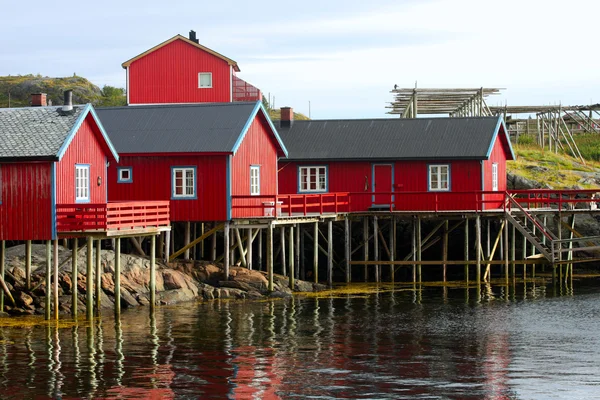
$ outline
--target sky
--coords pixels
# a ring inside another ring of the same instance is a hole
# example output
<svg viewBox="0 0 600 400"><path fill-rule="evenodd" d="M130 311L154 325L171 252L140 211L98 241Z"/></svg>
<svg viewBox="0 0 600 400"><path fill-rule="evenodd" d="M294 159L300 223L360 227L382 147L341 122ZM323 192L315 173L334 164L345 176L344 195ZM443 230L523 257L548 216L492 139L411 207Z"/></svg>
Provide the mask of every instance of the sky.
<svg viewBox="0 0 600 400"><path fill-rule="evenodd" d="M538 105L555 104L576 105L600 102L600 54L596 44L600 0L545 1L529 0L504 0L500 2L476 0L306 0L302 2L268 1L199 1L109 0L86 2L13 1L0 0L0 76L34 74L56 77L77 75L85 77L100 87L106 85L125 87L125 70L120 66L123 62L178 34L186 35L194 29L201 44L237 61L241 71L238 76L260 88L276 107L287 106L308 115L315 119L352 118L386 118L393 86L430 88L447 87L503 87L502 94L488 98L488 105Z"/></svg>

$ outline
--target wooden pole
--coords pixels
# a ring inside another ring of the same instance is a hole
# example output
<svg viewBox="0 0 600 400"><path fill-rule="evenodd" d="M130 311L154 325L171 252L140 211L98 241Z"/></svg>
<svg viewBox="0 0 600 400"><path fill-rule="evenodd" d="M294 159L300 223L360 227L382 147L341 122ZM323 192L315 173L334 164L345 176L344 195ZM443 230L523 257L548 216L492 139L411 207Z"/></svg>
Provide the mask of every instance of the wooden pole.
<svg viewBox="0 0 600 400"><path fill-rule="evenodd" d="M47 240L46 243L46 287L45 310L45 319L50 321L51 317L51 310L52 288L52 283L51 279L52 271L52 259L51 240ZM4 241L1 243L4 244Z"/></svg>
<svg viewBox="0 0 600 400"><path fill-rule="evenodd" d="M274 289L273 274L273 227L272 222L269 222L267 230L267 240L266 244L267 260L268 285L268 289L271 293Z"/></svg>
<svg viewBox="0 0 600 400"><path fill-rule="evenodd" d="M251 228L247 229L247 237L246 244L247 242L246 260L246 264L248 269L251 270L253 269L253 237L253 230L254 229Z"/></svg>
<svg viewBox="0 0 600 400"><path fill-rule="evenodd" d="M300 279L300 234L301 230L300 228L301 224L297 224L295 227L295 231L294 252L294 267L295 279Z"/></svg>
<svg viewBox="0 0 600 400"><path fill-rule="evenodd" d="M477 215L476 220L476 263L477 261L476 268L476 280L478 287L481 283L481 251L482 253L481 246L481 219L479 215Z"/></svg>
<svg viewBox="0 0 600 400"><path fill-rule="evenodd" d="M465 261L469 261L469 222L468 217L465 221L464 242L464 259ZM465 281L468 288L469 276L469 264L465 262L464 269L464 273Z"/></svg>
<svg viewBox="0 0 600 400"><path fill-rule="evenodd" d="M288 262L289 270L289 286L291 290L294 290L295 279L294 278L295 267L294 264L295 260L294 255L294 226L290 224L289 231L289 239L288 243L289 249L289 264Z"/></svg>
<svg viewBox="0 0 600 400"><path fill-rule="evenodd" d="M243 267L247 267L247 263L242 241L241 236L237 227L234 227L235 236L238 244L238 247L240 251L240 256L241 262ZM231 261L235 262L235 258Z"/></svg>
<svg viewBox="0 0 600 400"><path fill-rule="evenodd" d="M446 262L448 259L448 243L449 235L448 233L449 223L447 219L444 224L443 234L442 251L442 255L444 263L443 264L443 282L445 283L447 280L447 266Z"/></svg>
<svg viewBox="0 0 600 400"><path fill-rule="evenodd" d="M186 250L191 248L201 241L202 241L207 237L214 234L218 231L223 227L223 224L216 224L214 228L213 228L207 232L206 232L201 236L195 239L190 243L184 246L184 247L173 253L169 256L169 261L173 260L186 251Z"/></svg>
<svg viewBox="0 0 600 400"><path fill-rule="evenodd" d="M150 267L150 309L152 313L156 305L156 265L155 248L155 244L156 238L153 234L150 238L151 242Z"/></svg>
<svg viewBox="0 0 600 400"><path fill-rule="evenodd" d="M347 214L344 220L344 243L345 255L346 283L351 283L351 252L350 231L349 220Z"/></svg>
<svg viewBox="0 0 600 400"><path fill-rule="evenodd" d="M416 236L417 254L417 261L420 262L422 261L422 248L421 225L421 218L419 215L417 218ZM422 281L422 267L420 263L417 265L417 269L418 281L420 284Z"/></svg>
<svg viewBox="0 0 600 400"><path fill-rule="evenodd" d="M169 261L170 255L171 254L170 249L171 233L170 231L166 231L165 233L164 231L165 237L165 247L164 256L163 260L165 263ZM172 225L171 228L172 229L173 229Z"/></svg>
<svg viewBox="0 0 600 400"><path fill-rule="evenodd" d="M72 265L72 278L71 276L72 284L71 290L72 294L72 300L71 311L73 319L77 319L78 313L78 238L74 238L73 242L72 251L71 261Z"/></svg>
<svg viewBox="0 0 600 400"><path fill-rule="evenodd" d="M412 252L412 261L416 261L416 255L417 251L416 250L417 246L416 239L416 220L417 219L413 218L412 225L412 238L411 242ZM416 281L416 263L415 263L413 264L412 265L412 275L413 283L417 282Z"/></svg>
<svg viewBox="0 0 600 400"><path fill-rule="evenodd" d="M224 267L224 276L225 274L224 280L229 280L230 258L230 224L227 220L224 224L224 261L223 259Z"/></svg>
<svg viewBox="0 0 600 400"><path fill-rule="evenodd" d="M98 312L98 315L100 315L101 305L101 279L102 275L101 260L101 240L97 240L95 258L96 263L95 276L95 300L96 308Z"/></svg>
<svg viewBox="0 0 600 400"><path fill-rule="evenodd" d="M318 222L315 222L313 226L314 231L313 236L313 268L314 282L318 284L318 259L319 243L318 245L319 231Z"/></svg>
<svg viewBox="0 0 600 400"><path fill-rule="evenodd" d="M511 257L512 261L516 261L516 228L513 224L512 228L511 243ZM516 279L516 267L515 263L512 263L511 270L513 280Z"/></svg>
<svg viewBox="0 0 600 400"><path fill-rule="evenodd" d="M215 231L211 237L211 258L210 258L212 262L215 262L217 258L217 231ZM213 223L213 228L215 227L217 223L215 223L217 222Z"/></svg>
<svg viewBox="0 0 600 400"><path fill-rule="evenodd" d="M327 281L329 286L333 285L332 284L333 276L333 236L332 221L330 218L328 221L328 256L327 277Z"/></svg>
<svg viewBox="0 0 600 400"><path fill-rule="evenodd" d="M119 317L121 310L121 295L120 290L121 268L121 238L117 237L115 240L115 254L114 277L114 287L115 309L115 314Z"/></svg>
<svg viewBox="0 0 600 400"><path fill-rule="evenodd" d="M5 241L1 239L0 244L0 279L5 286L5 263L6 265L5 258ZM4 291L0 289L0 313L4 312ZM47 289L47 294L48 292L48 286Z"/></svg>
<svg viewBox="0 0 600 400"><path fill-rule="evenodd" d="M258 250L258 259L257 257L258 265L258 270L262 272L263 266L263 254L262 243L263 239L262 238L263 236L262 229L259 229L258 238L258 246L257 244Z"/></svg>
<svg viewBox="0 0 600 400"><path fill-rule="evenodd" d="M509 250L508 243L509 231L508 220L506 217L504 220L504 242L503 255L505 263L504 262L504 267L505 281L507 289L508 291L509 271Z"/></svg>
<svg viewBox="0 0 600 400"><path fill-rule="evenodd" d="M391 220L390 235L389 241L390 243L390 261L395 261L396 253L397 227L397 221L394 215ZM390 276L391 282L395 282L395 267L391 265L390 272Z"/></svg>
<svg viewBox="0 0 600 400"><path fill-rule="evenodd" d="M378 218L377 216L373 216L374 242L374 260L375 262L379 261L379 247L378 222ZM375 280L377 283L381 282L380 269L380 265L376 263L375 266Z"/></svg>
<svg viewBox="0 0 600 400"><path fill-rule="evenodd" d="M164 249L164 244L165 232L161 232L159 236L158 251L158 257L162 260L164 261L165 260ZM115 247L116 249L116 244Z"/></svg>
<svg viewBox="0 0 600 400"><path fill-rule="evenodd" d="M301 273L300 279L305 280L306 280L306 256L305 249L306 228L302 228L301 230L300 239L300 269L301 267L300 275ZM301 226L303 225L298 225Z"/></svg>
<svg viewBox="0 0 600 400"><path fill-rule="evenodd" d="M32 242L31 240L27 240L25 245L26 253L25 276L26 274L26 286L27 290L31 290L31 264L32 246Z"/></svg>
<svg viewBox="0 0 600 400"><path fill-rule="evenodd" d="M363 236L364 248L363 246L364 261L369 261L369 224L368 217L364 217L363 220ZM368 267L369 266L365 265L364 270L364 281L368 283Z"/></svg>
<svg viewBox="0 0 600 400"><path fill-rule="evenodd" d="M281 263L282 275L285 276L287 275L286 257L285 242L285 226L281 226L280 229L280 235L281 255Z"/></svg>
<svg viewBox="0 0 600 400"><path fill-rule="evenodd" d="M189 245L190 241L191 222L190 221L186 221L184 231L184 246L185 246ZM190 258L190 250L188 247L185 251L184 256L184 260L189 260Z"/></svg>
<svg viewBox="0 0 600 400"><path fill-rule="evenodd" d="M86 277L86 316L87 320L93 320L93 293L94 289L93 272L93 240L91 236L87 238L87 254Z"/></svg>
<svg viewBox="0 0 600 400"><path fill-rule="evenodd" d="M201 242L200 249L200 259L205 260L205 254L206 256L205 249L205 241L204 238ZM203 236L205 232L205 224L203 223L201 223L201 236Z"/></svg>

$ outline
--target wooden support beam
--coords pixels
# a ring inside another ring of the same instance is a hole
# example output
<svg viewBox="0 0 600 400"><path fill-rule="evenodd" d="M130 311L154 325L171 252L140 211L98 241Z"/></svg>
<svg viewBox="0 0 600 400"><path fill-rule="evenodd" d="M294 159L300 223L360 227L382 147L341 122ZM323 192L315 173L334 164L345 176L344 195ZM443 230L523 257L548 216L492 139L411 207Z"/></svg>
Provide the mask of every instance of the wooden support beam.
<svg viewBox="0 0 600 400"><path fill-rule="evenodd" d="M351 283L351 269L350 265L351 259L351 247L350 226L347 214L344 220L344 241L345 257L346 263L345 261L346 277L346 283Z"/></svg>
<svg viewBox="0 0 600 400"><path fill-rule="evenodd" d="M378 218L377 216L373 216L373 220L374 242L374 261L379 261L379 234L378 236L379 229L378 222ZM377 283L381 282L380 267L376 262L375 267L375 280Z"/></svg>
<svg viewBox="0 0 600 400"><path fill-rule="evenodd" d="M280 235L281 257L280 262L281 260L281 265L282 275L285 276L287 275L286 255L285 242L285 226L281 226L280 229Z"/></svg>
<svg viewBox="0 0 600 400"><path fill-rule="evenodd" d="M211 258L210 256L211 261L216 262L217 256L217 237L215 232L211 237ZM213 223L213 230L217 227L216 223ZM218 228L217 230L221 229L222 228Z"/></svg>
<svg viewBox="0 0 600 400"><path fill-rule="evenodd" d="M186 247L186 249L184 253L184 259L189 261L190 257L190 247L192 246L189 246L190 242L191 224L190 220L185 222L184 231L184 247Z"/></svg>
<svg viewBox="0 0 600 400"><path fill-rule="evenodd" d="M449 224L447 220L444 223L443 233L442 250L442 258L444 262L442 266L443 270L442 277L442 281L446 283L447 277L447 266L446 262L448 259L448 250L449 228Z"/></svg>
<svg viewBox="0 0 600 400"><path fill-rule="evenodd" d="M300 279L300 239L301 225L297 224L294 229L295 233L294 248L294 269L295 277L296 279Z"/></svg>
<svg viewBox="0 0 600 400"><path fill-rule="evenodd" d="M145 257L146 255L141 246L141 243L134 237L130 237L130 240L133 246L140 256Z"/></svg>
<svg viewBox="0 0 600 400"><path fill-rule="evenodd" d="M27 290L31 290L31 266L32 246L32 242L31 240L27 240L25 246L26 253L25 258L26 263L25 264L26 286Z"/></svg>
<svg viewBox="0 0 600 400"><path fill-rule="evenodd" d="M225 274L224 280L229 280L230 258L230 225L229 221L224 223L224 264L224 276Z"/></svg>
<svg viewBox="0 0 600 400"><path fill-rule="evenodd" d="M258 255L257 259L258 263L258 270L262 272L263 266L263 248L262 244L263 240L262 228L257 228L258 234L258 246L257 244L258 250Z"/></svg>
<svg viewBox="0 0 600 400"><path fill-rule="evenodd" d="M72 271L71 276L71 282L72 280L71 289L72 294L71 307L71 314L76 321L78 314L78 238L74 238L73 241L71 260Z"/></svg>
<svg viewBox="0 0 600 400"><path fill-rule="evenodd" d="M484 281L487 282L489 281L491 273L491 266L490 262L493 258L494 256L503 232L506 221L504 220L503 220L499 231L498 234L495 239L493 247L489 256L488 256L486 269L484 275Z"/></svg>
<svg viewBox="0 0 600 400"><path fill-rule="evenodd" d="M240 257L242 265L242 266L247 268L247 264L246 257L243 244L239 230L237 227L234 227L234 231L237 243L240 250Z"/></svg>
<svg viewBox="0 0 600 400"><path fill-rule="evenodd" d="M367 216L363 217L363 237L364 247L363 251L364 261L368 261L369 259L369 243L370 239L369 234L369 221ZM364 281L368 283L368 269L365 265L364 272Z"/></svg>
<svg viewBox="0 0 600 400"><path fill-rule="evenodd" d="M397 221L394 215L391 220L391 224L389 232L390 252L390 258L389 256L390 261L395 261L396 246L397 234L396 229ZM395 282L395 270L394 266L391 266L390 271L390 278L391 282Z"/></svg>
<svg viewBox="0 0 600 400"><path fill-rule="evenodd" d="M385 239L382 231L382 227L378 225L378 227L377 232L380 240L388 258L388 259L391 258L391 252ZM391 230L391 223L390 225L390 232Z"/></svg>
<svg viewBox="0 0 600 400"><path fill-rule="evenodd" d="M333 282L333 235L332 220L330 219L327 221L328 225L328 254L327 277L327 281L329 286L331 286Z"/></svg>
<svg viewBox="0 0 600 400"><path fill-rule="evenodd" d="M509 244L508 246L509 240L509 227L508 220L505 218L503 222L504 230L504 240L503 257L505 262L504 264L505 282L507 286L506 286L508 289L509 275Z"/></svg>
<svg viewBox="0 0 600 400"><path fill-rule="evenodd" d="M90 235L87 239L87 246L86 281L86 317L89 322L93 319L93 292L94 288L93 271L93 240Z"/></svg>
<svg viewBox="0 0 600 400"><path fill-rule="evenodd" d="M10 299L13 306L17 305L9 289L4 280L5 275L6 255L5 241L1 239L0 244L0 285L2 286L2 290L0 290L0 312L4 312L4 293Z"/></svg>
<svg viewBox="0 0 600 400"><path fill-rule="evenodd" d="M171 231L168 231L164 232L165 236L165 248L163 261L166 263L166 262L170 261L170 254L173 254L170 250L171 234L173 228L171 225Z"/></svg>
<svg viewBox="0 0 600 400"><path fill-rule="evenodd" d="M172 261L183 253L190 248L195 245L212 235L214 235L215 241L214 241L216 245L216 233L224 227L224 223L220 223L205 233L174 253L169 257L169 261ZM216 246L215 248L215 254L216 252Z"/></svg>
<svg viewBox="0 0 600 400"><path fill-rule="evenodd" d="M417 250L416 261L418 262L417 267L417 278L419 283L423 282L422 281L421 260L422 262L422 248L421 225L421 217L419 216L417 217L416 238L416 242Z"/></svg>
<svg viewBox="0 0 600 400"><path fill-rule="evenodd" d="M158 251L158 256L161 260L165 261L166 259L164 255L164 249L165 233L167 232L161 232L159 236Z"/></svg>
<svg viewBox="0 0 600 400"><path fill-rule="evenodd" d="M407 256L406 259L411 258L413 262L412 266L412 277L413 283L416 283L416 263L414 263L415 260L416 261L417 246L416 233L416 218L413 218L412 225L412 232L411 241L412 255Z"/></svg>
<svg viewBox="0 0 600 400"><path fill-rule="evenodd" d="M481 255L482 251L481 240L481 219L479 215L477 215L476 220L475 228L476 242L476 280L478 287L481 283Z"/></svg>
<svg viewBox="0 0 600 400"><path fill-rule="evenodd" d="M464 260L467 261L469 260L469 220L467 219L465 220L464 239ZM468 286L469 278L469 267L468 263L465 263L464 268L464 278Z"/></svg>
<svg viewBox="0 0 600 400"><path fill-rule="evenodd" d="M314 231L312 241L313 239L313 272L314 282L318 284L318 259L319 243L318 245L319 231L318 222L314 222L313 227Z"/></svg>
<svg viewBox="0 0 600 400"><path fill-rule="evenodd" d="M95 256L95 289L95 302L96 308L98 315L100 315L101 305L101 290L102 292L101 285L102 272L101 263L101 240L97 240Z"/></svg>
<svg viewBox="0 0 600 400"><path fill-rule="evenodd" d="M294 253L294 226L290 224L289 229L289 240L288 244L289 248L289 255L288 253L289 261L289 286L291 290L294 290L295 279L294 278L295 273L295 268L294 264L295 260Z"/></svg>
<svg viewBox="0 0 600 400"><path fill-rule="evenodd" d="M156 236L152 235L150 238L151 242L150 255L150 296L149 300L150 304L150 310L152 314L156 305L156 265L155 248L155 244Z"/></svg>
<svg viewBox="0 0 600 400"><path fill-rule="evenodd" d="M115 314L119 317L121 310L121 294L120 290L121 274L121 238L117 237L115 240L115 253L114 276L114 287L115 309Z"/></svg>
<svg viewBox="0 0 600 400"><path fill-rule="evenodd" d="M267 265L268 285L268 289L271 293L274 289L273 274L273 265L274 261L273 256L273 224L269 222L267 230L266 250L267 256Z"/></svg>
<svg viewBox="0 0 600 400"><path fill-rule="evenodd" d="M253 230L254 229L250 228L245 231L247 231L246 244L247 248L246 253L246 260L247 268L250 270L254 269L253 268Z"/></svg>

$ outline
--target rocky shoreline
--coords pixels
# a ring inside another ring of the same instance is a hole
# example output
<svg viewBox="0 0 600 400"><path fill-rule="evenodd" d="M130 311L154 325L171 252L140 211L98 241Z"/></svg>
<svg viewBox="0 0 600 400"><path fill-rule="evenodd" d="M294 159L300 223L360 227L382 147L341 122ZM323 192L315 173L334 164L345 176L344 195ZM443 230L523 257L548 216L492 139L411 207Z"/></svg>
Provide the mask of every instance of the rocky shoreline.
<svg viewBox="0 0 600 400"><path fill-rule="evenodd" d="M296 280L293 290L289 287L288 279L280 275L274 275L274 291L269 293L266 272L237 267L230 268L229 279L225 280L224 271L218 264L202 261L177 261L166 264L156 261L156 298L159 304L167 305L191 301L219 299L259 299L267 297L289 297L294 292L309 292L325 290L327 286L304 281ZM11 315L44 315L46 289L45 283L46 249L44 244L33 244L32 249L32 290L26 290L25 273L25 245L19 245L6 249L6 282L16 302L15 306L5 297L5 312ZM150 260L146 258L127 254L121 254L121 305L122 309L149 305ZM59 246L59 294L59 313L70 314L72 306L71 250ZM115 255L112 250L101 250L102 273L101 282L101 305L103 309L114 309L114 265ZM85 314L86 272L87 248L81 248L78 254L78 311Z"/></svg>

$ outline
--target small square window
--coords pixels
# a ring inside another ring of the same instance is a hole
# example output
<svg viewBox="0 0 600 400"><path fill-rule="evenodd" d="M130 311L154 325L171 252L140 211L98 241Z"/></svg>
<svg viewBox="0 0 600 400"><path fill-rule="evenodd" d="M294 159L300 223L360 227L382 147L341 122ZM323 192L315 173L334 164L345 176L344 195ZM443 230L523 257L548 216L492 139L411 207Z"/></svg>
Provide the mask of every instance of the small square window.
<svg viewBox="0 0 600 400"><path fill-rule="evenodd" d="M202 72L198 74L198 88L212 88L212 73L204 73Z"/></svg>
<svg viewBox="0 0 600 400"><path fill-rule="evenodd" d="M429 165L429 191L450 191L450 165Z"/></svg>
<svg viewBox="0 0 600 400"><path fill-rule="evenodd" d="M132 168L128 167L124 167L126 168L118 168L118 183L131 183L132 181Z"/></svg>

